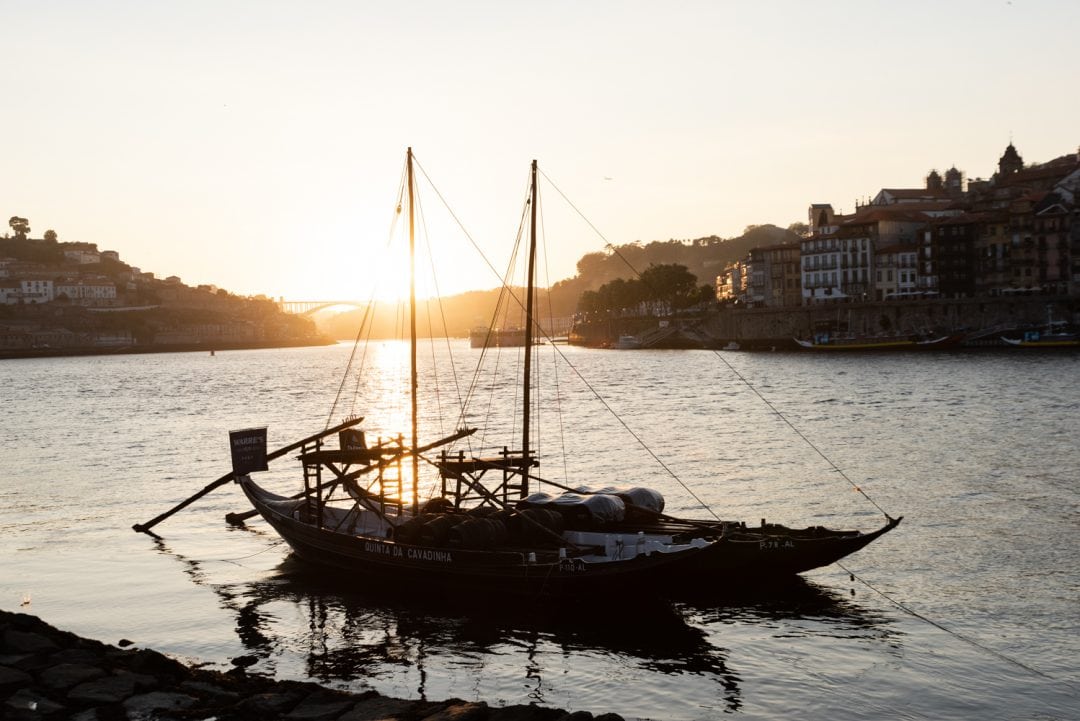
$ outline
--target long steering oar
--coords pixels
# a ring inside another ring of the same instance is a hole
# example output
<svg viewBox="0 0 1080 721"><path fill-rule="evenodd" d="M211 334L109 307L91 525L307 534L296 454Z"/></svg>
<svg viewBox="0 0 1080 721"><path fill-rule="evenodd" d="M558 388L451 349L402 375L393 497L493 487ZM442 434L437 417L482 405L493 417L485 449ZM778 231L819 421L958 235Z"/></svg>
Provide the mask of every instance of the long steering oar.
<svg viewBox="0 0 1080 721"><path fill-rule="evenodd" d="M134 531L147 533L155 526L172 515L219 487L227 483L235 478L235 471L230 471L181 503L143 524L136 524L132 526ZM362 422L363 418L355 418L272 452L266 456L268 461L276 459L308 444L358 424Z"/></svg>

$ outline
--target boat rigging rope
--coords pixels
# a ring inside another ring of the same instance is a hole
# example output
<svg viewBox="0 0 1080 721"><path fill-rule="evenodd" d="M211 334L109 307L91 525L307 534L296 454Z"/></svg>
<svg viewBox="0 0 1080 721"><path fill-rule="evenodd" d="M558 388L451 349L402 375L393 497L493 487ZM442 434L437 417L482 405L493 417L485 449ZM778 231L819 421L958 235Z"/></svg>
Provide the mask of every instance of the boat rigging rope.
<svg viewBox="0 0 1080 721"><path fill-rule="evenodd" d="M558 370L557 353L553 352L552 357L553 378L555 389L556 414L558 422L563 470L563 479L565 483L569 484L568 455L565 440L565 433L561 403L562 396ZM552 286L549 273L550 267L547 256L547 242L542 244L544 255L544 268L546 286L549 290ZM554 317L554 313L550 290L547 294L549 320ZM543 214L538 212L541 227L540 234L546 240L546 227ZM552 331L554 334L555 330L552 323ZM550 344L555 347L553 340Z"/></svg>
<svg viewBox="0 0 1080 721"><path fill-rule="evenodd" d="M441 302L441 294L438 282L438 275L435 271L434 253L431 252L430 237L422 204L417 200L417 209L423 231L421 235L422 241L428 249L428 260L431 267L431 276L434 286L436 302L442 323L444 339L450 361L450 368L459 407L462 405L461 387L458 380L452 347L450 343L445 310ZM436 403L441 435L447 435L442 425L443 414L438 372L438 364L435 359L434 341L428 344L432 355L432 369L434 380ZM430 301L426 302L429 338L435 338L432 322L431 306Z"/></svg>
<svg viewBox="0 0 1080 721"><path fill-rule="evenodd" d="M353 392L349 415L355 416L355 402L358 395L367 349L374 324L374 309L376 305L376 288L372 288L347 364L342 375L342 379L329 412L324 430L331 426L344 389L345 384L356 358L357 351L360 346L366 327L367 336L359 368L356 374L356 382ZM391 221L386 242L384 246L384 252L388 252L393 242L394 235L400 218L406 190L407 169L403 167L398 186L397 201Z"/></svg>
<svg viewBox="0 0 1080 721"><path fill-rule="evenodd" d="M725 358L717 351L713 351L714 355L721 360L736 377L748 388L782 421L800 438L811 448L838 474L851 485L853 489L859 493L876 508L891 522L893 518L840 468L778 409Z"/></svg>
<svg viewBox="0 0 1080 721"><path fill-rule="evenodd" d="M891 522L893 518L841 469L762 394L717 351L713 351L714 355L721 360L736 377L744 384L779 418L800 438L808 445L837 473L878 510ZM548 176L544 175L545 178L574 210L597 234L604 242L606 247L622 260L638 278L647 283L640 273L573 203Z"/></svg>
<svg viewBox="0 0 1080 721"><path fill-rule="evenodd" d="M836 565L848 574L852 581L856 580L900 610L962 641L1002 660L1018 667L1030 673L1052 681L1063 683L1075 692L1075 687L1069 682L1055 678L1046 673L985 645L974 639L956 631L920 613L903 603L893 598L850 570L840 562L836 561Z"/></svg>
<svg viewBox="0 0 1080 721"><path fill-rule="evenodd" d="M667 473L703 508L719 521L721 518L665 463L657 455L644 441L618 414L597 390L558 347L534 318L534 322L538 336L547 339L556 354L561 358L593 395L616 420L653 459ZM477 244L418 161L414 157L414 163L443 204L447 211L492 272L501 278L501 276ZM605 238L586 217L577 209L554 183L541 170L541 174L597 233L600 237ZM507 294L524 308L523 301L511 292ZM510 291L507 281L503 280L503 289Z"/></svg>
<svg viewBox="0 0 1080 721"><path fill-rule="evenodd" d="M347 380L349 376L349 371L352 367L364 332L368 325L372 305L370 302L363 313L360 325L357 330L357 336L352 347L348 361L329 413L327 419L324 429L325 430L331 426ZM350 413L356 409L351 408Z"/></svg>

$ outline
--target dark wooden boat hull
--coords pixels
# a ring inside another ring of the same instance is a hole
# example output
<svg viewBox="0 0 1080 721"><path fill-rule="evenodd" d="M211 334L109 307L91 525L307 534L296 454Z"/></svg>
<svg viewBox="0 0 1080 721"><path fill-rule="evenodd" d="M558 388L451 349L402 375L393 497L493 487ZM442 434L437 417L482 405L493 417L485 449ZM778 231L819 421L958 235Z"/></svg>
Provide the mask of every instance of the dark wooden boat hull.
<svg viewBox="0 0 1080 721"><path fill-rule="evenodd" d="M622 561L588 562L576 557L559 558L556 549L538 549L532 553L524 549L470 550L455 548L433 548L344 533L315 526L279 512L266 502L285 500L262 489L247 477L238 481L254 507L302 560L348 572L352 580L384 584L401 584L430 591L503 592L548 595L607 594L622 591L668 591L718 589L726 585L783 578L829 564L863 547L900 523L898 519L870 534L848 532L816 538L745 533L716 538L708 546L667 553L653 553Z"/></svg>

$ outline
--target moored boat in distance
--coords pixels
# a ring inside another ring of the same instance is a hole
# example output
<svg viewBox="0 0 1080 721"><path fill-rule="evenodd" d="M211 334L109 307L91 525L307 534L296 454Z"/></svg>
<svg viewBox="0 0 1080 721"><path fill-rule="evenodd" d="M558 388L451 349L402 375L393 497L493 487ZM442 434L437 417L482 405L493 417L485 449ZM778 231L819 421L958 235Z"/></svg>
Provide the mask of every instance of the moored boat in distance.
<svg viewBox="0 0 1080 721"><path fill-rule="evenodd" d="M794 338L795 343L801 348L810 350L833 351L865 351L926 350L947 348L959 342L959 338L949 335L927 337L909 336L860 336L822 332L816 334L810 339Z"/></svg>
<svg viewBox="0 0 1080 721"><path fill-rule="evenodd" d="M538 166L533 160L530 176L528 271L520 394L515 390L513 407L520 410L520 447L485 453L453 447L473 436L477 428L464 426L465 411L445 419L459 430L424 444L418 438L416 332L410 332L412 408L410 433L369 439L353 420L310 438L300 448L303 488L294 496L278 495L257 484L246 467L236 468L237 481L254 509L286 541L298 557L310 563L343 570L367 583L390 589L418 585L428 593L516 592L538 596L589 593L620 600L628 590L660 592L721 587L739 582L779 579L830 564L855 552L896 527L902 519L885 516L884 524L872 531L833 530L818 526L794 528L761 520L759 525L713 518L684 518L666 514L664 496L643 484L616 484L590 476L591 486L562 484L541 476L530 423L535 316L533 308ZM406 153L406 190L402 194L412 225L413 153ZM420 502L420 464L434 473L425 502ZM324 447L324 440L337 432L338 448Z"/></svg>
<svg viewBox="0 0 1080 721"><path fill-rule="evenodd" d="M482 326L478 326L471 329L470 334L470 346L474 348L495 347L523 347L525 343L524 330L520 328L490 328Z"/></svg>
<svg viewBox="0 0 1080 721"><path fill-rule="evenodd" d="M1080 332L1074 327L1065 321L1053 319L1053 307L1047 305L1047 322L1041 326L1015 331L1020 333L1019 337L1011 337L1001 336L1001 341L1012 347L1033 348L1057 348L1080 347Z"/></svg>

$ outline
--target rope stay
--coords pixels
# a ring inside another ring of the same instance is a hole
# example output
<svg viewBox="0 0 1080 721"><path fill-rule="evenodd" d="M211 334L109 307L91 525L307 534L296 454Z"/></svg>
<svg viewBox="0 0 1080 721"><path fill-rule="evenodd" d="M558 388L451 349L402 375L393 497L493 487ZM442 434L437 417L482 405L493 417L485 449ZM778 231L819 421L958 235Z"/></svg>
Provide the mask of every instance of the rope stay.
<svg viewBox="0 0 1080 721"><path fill-rule="evenodd" d="M720 518L645 442L622 418L558 346L534 317L534 325L537 336L546 339L552 347L554 352L567 366L606 410L660 467L704 509L719 521ZM461 231L491 271L499 278L506 294L524 310L524 303L513 291L506 279L501 276L481 249L418 161L414 157L414 163ZM575 207L550 178L541 172L541 174L602 239L604 235ZM471 389L466 395L466 406L472 394ZM519 226L519 241L522 230ZM464 418L464 406L461 417Z"/></svg>
<svg viewBox="0 0 1080 721"><path fill-rule="evenodd" d="M780 419L801 439L811 448L838 474L891 522L893 518L876 502L801 431L743 375L725 358L718 352L714 350L713 354L722 361L733 374L748 388ZM641 280L647 283L640 273L573 203L546 174L545 178L574 210L604 242L606 247L610 249Z"/></svg>
<svg viewBox="0 0 1080 721"><path fill-rule="evenodd" d="M839 467L793 423L720 353L714 350L713 355L722 361L733 374L748 388L786 425L804 442L813 450L838 474L879 511L891 522L893 518Z"/></svg>
<svg viewBox="0 0 1080 721"><path fill-rule="evenodd" d="M836 565L849 575L851 580L857 581L897 608L913 617L926 623L966 643L999 659L1033 674L1052 681L1063 683L1075 692L1076 688L1071 683L1054 677L1021 661L988 646L966 635L952 629L916 611L909 606L893 598L850 570L840 562L836 561Z"/></svg>
<svg viewBox="0 0 1080 721"><path fill-rule="evenodd" d="M338 389L329 411L324 429L331 427L347 379L356 359L356 354L362 339L364 348L360 361L360 367L357 371L349 415L355 415L355 404L358 397L363 368L366 362L367 350L374 325L374 311L376 304L377 286L372 288L357 334ZM386 241L382 251L387 254L393 244L393 239L400 219L406 191L407 169L403 165L396 195L397 198L390 222ZM367 330L367 338L364 337L365 326Z"/></svg>

